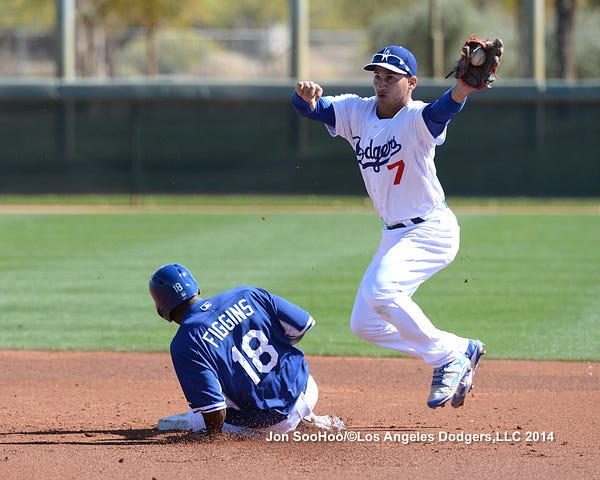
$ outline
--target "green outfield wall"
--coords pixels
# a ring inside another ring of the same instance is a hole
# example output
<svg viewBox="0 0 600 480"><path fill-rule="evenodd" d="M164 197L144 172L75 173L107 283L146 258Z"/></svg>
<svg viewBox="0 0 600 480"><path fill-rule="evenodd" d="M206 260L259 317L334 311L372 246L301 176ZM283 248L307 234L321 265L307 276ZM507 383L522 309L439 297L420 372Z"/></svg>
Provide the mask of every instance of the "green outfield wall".
<svg viewBox="0 0 600 480"><path fill-rule="evenodd" d="M341 138L331 138L323 126L297 116L290 103L293 81L255 83L199 82L164 79L148 81L64 82L57 80L33 80L19 83L0 81L0 194L65 193L182 193L365 194L351 147ZM600 139L600 82L568 84L557 82L540 86L533 83L498 81L494 88L473 94L462 113L451 122L445 144L437 149L437 171L448 195L481 196L600 196L600 156L596 141ZM323 83L326 94L353 92L367 97L372 91L369 83ZM418 86L414 97L429 102L443 93L452 83L423 81Z"/></svg>

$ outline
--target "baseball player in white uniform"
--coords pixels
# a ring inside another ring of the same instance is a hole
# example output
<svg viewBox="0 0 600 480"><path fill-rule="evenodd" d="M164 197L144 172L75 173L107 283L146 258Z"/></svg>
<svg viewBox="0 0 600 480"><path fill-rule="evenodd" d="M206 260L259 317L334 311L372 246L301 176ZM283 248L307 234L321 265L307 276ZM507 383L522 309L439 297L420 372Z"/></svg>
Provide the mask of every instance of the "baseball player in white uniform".
<svg viewBox="0 0 600 480"><path fill-rule="evenodd" d="M400 46L389 46L374 54L372 61L363 68L373 72L374 97L362 98L355 95L323 96L323 87L312 81L298 81L293 94L293 105L299 114L324 123L332 136L341 136L352 145L368 193L383 222L381 243L365 273L358 289L350 321L352 331L360 337L374 344L420 358L434 368L428 406L432 408L443 406L449 401L454 408L463 405L484 347L482 341L465 338L436 328L411 297L422 283L453 261L459 248L459 227L455 216L446 204L443 190L437 177L434 161L435 148L444 142L448 123L464 106L467 96L475 90L461 80L434 102L428 104L412 99L412 93L418 84L416 59L410 51Z"/></svg>

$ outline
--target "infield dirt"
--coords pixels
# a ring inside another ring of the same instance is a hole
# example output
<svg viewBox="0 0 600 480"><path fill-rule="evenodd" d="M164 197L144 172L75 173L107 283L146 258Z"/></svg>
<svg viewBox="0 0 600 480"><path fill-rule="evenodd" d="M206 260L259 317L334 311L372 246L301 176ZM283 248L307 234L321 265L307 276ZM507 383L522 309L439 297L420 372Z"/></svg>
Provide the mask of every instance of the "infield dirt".
<svg viewBox="0 0 600 480"><path fill-rule="evenodd" d="M346 436L318 435L313 430L301 430L277 441L225 437L207 442L179 432L157 432L156 419L187 410L167 353L144 353L0 351L0 407L3 421L0 430L0 479L186 479L190 478L249 479L301 478L308 479L359 478L363 480L397 478L426 479L453 478L502 479L600 479L600 363L500 361L483 358L477 371L476 386L462 408L427 409L426 402L432 370L420 360L403 358L371 359L365 358L307 357L320 391L316 412L340 415L347 423Z"/></svg>

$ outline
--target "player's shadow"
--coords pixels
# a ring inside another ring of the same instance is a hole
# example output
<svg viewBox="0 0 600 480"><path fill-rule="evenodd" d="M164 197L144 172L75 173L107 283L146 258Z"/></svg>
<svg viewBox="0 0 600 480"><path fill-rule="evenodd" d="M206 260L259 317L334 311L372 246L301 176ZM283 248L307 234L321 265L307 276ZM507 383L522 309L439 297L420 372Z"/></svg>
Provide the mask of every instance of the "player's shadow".
<svg viewBox="0 0 600 480"><path fill-rule="evenodd" d="M150 429L118 429L96 430L57 430L17 432L0 432L0 445L91 445L95 446L102 445L160 445L187 442L197 442L210 441L205 435L186 432L162 432L155 428Z"/></svg>

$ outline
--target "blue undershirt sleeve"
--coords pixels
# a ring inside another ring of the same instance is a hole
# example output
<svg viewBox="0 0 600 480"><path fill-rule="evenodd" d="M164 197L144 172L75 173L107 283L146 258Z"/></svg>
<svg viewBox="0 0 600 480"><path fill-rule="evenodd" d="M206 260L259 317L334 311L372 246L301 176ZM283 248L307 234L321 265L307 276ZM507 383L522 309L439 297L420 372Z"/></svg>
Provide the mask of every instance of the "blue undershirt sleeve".
<svg viewBox="0 0 600 480"><path fill-rule="evenodd" d="M328 99L323 97L319 99L314 110L310 110L310 104L297 95L297 94L294 90L292 98L292 102L295 110L302 116L325 123L335 129L335 111L332 102Z"/></svg>
<svg viewBox="0 0 600 480"><path fill-rule="evenodd" d="M467 100L460 104L454 101L451 96L452 87L443 94L440 98L429 104L423 109L422 115L428 129L434 138L438 137L449 123L454 115L461 111Z"/></svg>

